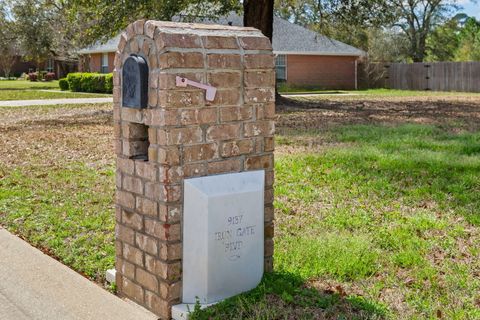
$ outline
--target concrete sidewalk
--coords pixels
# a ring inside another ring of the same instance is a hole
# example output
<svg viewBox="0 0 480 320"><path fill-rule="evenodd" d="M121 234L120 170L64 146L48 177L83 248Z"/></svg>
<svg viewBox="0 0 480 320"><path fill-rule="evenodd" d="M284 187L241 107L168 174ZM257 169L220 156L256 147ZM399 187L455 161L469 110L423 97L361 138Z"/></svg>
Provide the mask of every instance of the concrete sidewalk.
<svg viewBox="0 0 480 320"><path fill-rule="evenodd" d="M31 246L29 244L0 227L0 320L68 320L72 319L79 320L153 320L158 318L145 309L131 302L125 301L108 292L52 258Z"/></svg>
<svg viewBox="0 0 480 320"><path fill-rule="evenodd" d="M113 98L109 97L103 98L76 98L54 99L28 100L20 100L0 101L0 107L14 107L33 106L49 105L72 104L81 104L100 103L104 103L113 102Z"/></svg>

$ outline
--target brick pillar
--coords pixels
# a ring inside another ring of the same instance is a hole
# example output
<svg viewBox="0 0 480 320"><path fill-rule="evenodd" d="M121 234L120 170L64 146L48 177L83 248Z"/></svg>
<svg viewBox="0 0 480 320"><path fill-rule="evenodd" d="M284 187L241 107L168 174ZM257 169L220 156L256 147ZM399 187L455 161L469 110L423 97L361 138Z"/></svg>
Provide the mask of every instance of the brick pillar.
<svg viewBox="0 0 480 320"><path fill-rule="evenodd" d="M129 25L121 37L115 59L114 82L114 125L117 160L116 183L116 281L119 294L129 298L146 307L165 320L171 317L171 305L180 303L182 272L181 267L182 251L181 234L182 226L183 178L265 169L265 271L271 271L273 263L273 213L274 87L274 62L270 41L256 29L214 25L188 24L141 20ZM149 67L148 88L148 105L145 109L122 108L122 66L131 53L144 57ZM185 88L176 87L175 80L176 75L214 86L218 89L214 102L205 101L205 91L189 86Z"/></svg>

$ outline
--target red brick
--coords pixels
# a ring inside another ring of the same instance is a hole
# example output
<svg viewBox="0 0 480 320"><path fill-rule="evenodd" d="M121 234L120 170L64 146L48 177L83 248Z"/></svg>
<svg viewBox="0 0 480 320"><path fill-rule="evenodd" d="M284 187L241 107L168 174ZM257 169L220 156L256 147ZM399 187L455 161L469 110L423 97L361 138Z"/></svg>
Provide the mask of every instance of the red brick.
<svg viewBox="0 0 480 320"><path fill-rule="evenodd" d="M274 172L273 170L271 171L266 171L265 174L265 187L270 188L273 186L274 182Z"/></svg>
<svg viewBox="0 0 480 320"><path fill-rule="evenodd" d="M220 108L220 120L221 122L225 122L243 120L250 120L252 117L253 112L252 111L252 107L250 106L243 106L241 107L224 107Z"/></svg>
<svg viewBox="0 0 480 320"><path fill-rule="evenodd" d="M199 36L191 34L185 34L163 33L158 33L155 37L155 41L157 45L157 49L160 49L166 47L194 48L201 48L202 46Z"/></svg>
<svg viewBox="0 0 480 320"><path fill-rule="evenodd" d="M274 60L274 56L270 54L246 54L244 57L244 64L245 68L254 69L272 69L275 67Z"/></svg>
<svg viewBox="0 0 480 320"><path fill-rule="evenodd" d="M158 203L154 201L144 198L140 197L136 197L136 209L143 214L148 216L155 217L158 215Z"/></svg>
<svg viewBox="0 0 480 320"><path fill-rule="evenodd" d="M158 162L164 164L174 165L178 165L180 162L180 152L178 148L179 147L173 146L175 147L165 147L159 148L158 153Z"/></svg>
<svg viewBox="0 0 480 320"><path fill-rule="evenodd" d="M264 200L266 205L272 204L273 203L274 195L274 190L272 189L266 189L265 192L265 198Z"/></svg>
<svg viewBox="0 0 480 320"><path fill-rule="evenodd" d="M180 241L180 235L181 231L180 224L173 224L163 223L159 221L149 219L145 219L145 232L150 235L154 236L163 241Z"/></svg>
<svg viewBox="0 0 480 320"><path fill-rule="evenodd" d="M161 319L170 319L171 317L171 306L168 301L165 300L161 298L157 295L149 291L145 291L145 302L148 309L149 309L157 315L161 317Z"/></svg>
<svg viewBox="0 0 480 320"><path fill-rule="evenodd" d="M124 243L123 246L123 258L139 266L143 266L143 252L139 249Z"/></svg>
<svg viewBox="0 0 480 320"><path fill-rule="evenodd" d="M164 69L169 68L204 68L204 61L203 54L198 52L187 52L183 53L179 52L167 52L159 55L159 62L160 68Z"/></svg>
<svg viewBox="0 0 480 320"><path fill-rule="evenodd" d="M143 220L142 216L136 213L130 212L123 210L122 213L122 220L125 225L136 230L142 230L143 228Z"/></svg>
<svg viewBox="0 0 480 320"><path fill-rule="evenodd" d="M134 174L134 160L117 157L117 167L121 172L132 175Z"/></svg>
<svg viewBox="0 0 480 320"><path fill-rule="evenodd" d="M244 92L244 99L246 103L270 102L272 102L275 100L275 92L273 88L259 88L257 89L245 89Z"/></svg>
<svg viewBox="0 0 480 320"><path fill-rule="evenodd" d="M241 37L240 36L239 41L243 49L248 50L271 50L272 48L271 44L269 39L265 37Z"/></svg>
<svg viewBox="0 0 480 320"><path fill-rule="evenodd" d="M183 168L180 166L170 166L166 165L159 168L160 182L163 184L171 184L180 183L182 182L183 174Z"/></svg>
<svg viewBox="0 0 480 320"><path fill-rule="evenodd" d="M193 109L184 109L180 111L180 122L182 125L205 124L211 124L216 123L217 117L217 108L197 108Z"/></svg>
<svg viewBox="0 0 480 320"><path fill-rule="evenodd" d="M161 243L160 246L160 250L159 257L163 260L177 260L182 258L182 245L181 243L171 244Z"/></svg>
<svg viewBox="0 0 480 320"><path fill-rule="evenodd" d="M143 122L143 114L140 110L129 108L121 108L121 118L124 122L125 121L142 124Z"/></svg>
<svg viewBox="0 0 480 320"><path fill-rule="evenodd" d="M263 104L255 104L256 110L256 118L257 120L268 119L274 119L275 117L275 105L274 101L269 103Z"/></svg>
<svg viewBox="0 0 480 320"><path fill-rule="evenodd" d="M264 254L266 257L271 256L273 256L274 248L274 243L272 239L265 239L264 248Z"/></svg>
<svg viewBox="0 0 480 320"><path fill-rule="evenodd" d="M252 152L253 150L253 144L252 140L248 139L244 139L246 140L241 140L226 142L222 143L221 152L221 156L224 157L234 157L239 155L248 154Z"/></svg>
<svg viewBox="0 0 480 320"><path fill-rule="evenodd" d="M208 68L219 69L239 69L241 68L241 64L240 55L236 54L207 54L207 62Z"/></svg>
<svg viewBox="0 0 480 320"><path fill-rule="evenodd" d="M142 304L144 301L144 295L142 287L129 280L125 277L122 277L121 288L122 288L121 292L131 299L137 302Z"/></svg>
<svg viewBox="0 0 480 320"><path fill-rule="evenodd" d="M156 201L160 200L161 194L160 186L158 183L146 182L145 185L145 197L146 197L152 200Z"/></svg>
<svg viewBox="0 0 480 320"><path fill-rule="evenodd" d="M275 74L273 70L252 71L246 70L244 74L244 83L246 87L274 87L275 83Z"/></svg>
<svg viewBox="0 0 480 320"><path fill-rule="evenodd" d="M135 199L133 195L127 192L117 190L116 193L116 203L122 206L127 208L134 209L135 207Z"/></svg>
<svg viewBox="0 0 480 320"><path fill-rule="evenodd" d="M244 128L244 134L246 137L261 136L269 136L273 135L275 130L273 121L265 120L261 120L261 121L245 123Z"/></svg>
<svg viewBox="0 0 480 320"><path fill-rule="evenodd" d="M168 205L161 205L159 209L159 218L161 222L166 223L172 224L180 222L181 216L181 206L179 205L174 206Z"/></svg>
<svg viewBox="0 0 480 320"><path fill-rule="evenodd" d="M158 281L156 277L152 274L140 268L136 268L136 276L135 278L138 283L143 287L149 290L156 292L158 291Z"/></svg>
<svg viewBox="0 0 480 320"><path fill-rule="evenodd" d="M262 156L250 156L245 159L245 169L247 170L260 169L269 169L273 167L273 156L271 155L266 155Z"/></svg>
<svg viewBox="0 0 480 320"><path fill-rule="evenodd" d="M271 223L264 225L264 234L265 238L273 238L274 236L274 227L272 223Z"/></svg>
<svg viewBox="0 0 480 320"><path fill-rule="evenodd" d="M207 141L214 141L234 139L238 138L240 134L240 125L238 124L223 124L219 125L215 125L208 128L206 133L206 137Z"/></svg>
<svg viewBox="0 0 480 320"><path fill-rule="evenodd" d="M183 169L184 173L184 177L187 178L197 176L202 176L206 175L208 171L206 163L193 163L191 164L185 164Z"/></svg>
<svg viewBox="0 0 480 320"><path fill-rule="evenodd" d="M160 285L160 296L167 301L178 300L180 299L181 293L182 284L181 282L177 282L170 284L165 282L161 282Z"/></svg>
<svg viewBox="0 0 480 320"><path fill-rule="evenodd" d="M207 144L203 144L188 146L184 147L184 162L192 162L202 160L210 160L218 157L217 144L213 143L209 143Z"/></svg>
<svg viewBox="0 0 480 320"><path fill-rule="evenodd" d="M219 90L216 92L215 99L211 102L209 102L209 104L216 105L238 105L240 102L240 91L237 89L227 89L223 90Z"/></svg>
<svg viewBox="0 0 480 320"><path fill-rule="evenodd" d="M174 281L180 279L181 273L181 262L174 262L172 263L164 262L148 255L146 255L146 267L148 271L159 276L162 279L168 281Z"/></svg>
<svg viewBox="0 0 480 320"><path fill-rule="evenodd" d="M162 109L156 108L158 109L148 109L146 112L146 120L145 120L147 125L158 126L176 126L179 122L178 115L178 111L174 109Z"/></svg>
<svg viewBox="0 0 480 320"><path fill-rule="evenodd" d="M159 88L162 89L179 89L176 85L176 76L183 77L193 81L199 82L203 83L204 76L204 72L173 73L169 73L161 72L158 77L159 81Z"/></svg>
<svg viewBox="0 0 480 320"><path fill-rule="evenodd" d="M157 181L157 168L155 164L146 161L142 161L138 160L136 161L135 162L135 174L140 177L146 179L150 181Z"/></svg>
<svg viewBox="0 0 480 320"><path fill-rule="evenodd" d="M143 20L138 20L133 23L133 27L135 34L139 35L143 35L144 31L144 25L146 20L142 19Z"/></svg>
<svg viewBox="0 0 480 320"><path fill-rule="evenodd" d="M213 71L208 73L208 83L212 86L216 87L217 89L226 88L232 88L232 87L236 88L240 87L241 83L241 74L238 72L215 72Z"/></svg>
<svg viewBox="0 0 480 320"><path fill-rule="evenodd" d="M133 279L135 275L135 265L132 264L128 262L121 258L116 258L115 264L116 266L116 270L128 278Z"/></svg>
<svg viewBox="0 0 480 320"><path fill-rule="evenodd" d="M228 36L229 37L223 36L205 36L203 37L202 38L204 47L207 49L238 49L238 45L236 40L234 37Z"/></svg>
<svg viewBox="0 0 480 320"><path fill-rule="evenodd" d="M266 206L264 210L264 218L265 222L269 222L274 220L274 210L273 206Z"/></svg>
<svg viewBox="0 0 480 320"><path fill-rule="evenodd" d="M208 163L208 173L211 174L216 174L232 172L236 172L240 171L241 167L241 160L239 159L228 159L226 160L225 160L213 162Z"/></svg>
<svg viewBox="0 0 480 320"><path fill-rule="evenodd" d="M193 90L188 91L180 90L174 91L159 91L159 101L161 106L167 108L179 108L196 107L200 107L204 105L204 91L200 90Z"/></svg>
<svg viewBox="0 0 480 320"><path fill-rule="evenodd" d="M129 228L117 223L115 226L115 238L121 240L121 241L129 244L134 245L135 241L134 242L135 237L135 233L133 229Z"/></svg>
<svg viewBox="0 0 480 320"><path fill-rule="evenodd" d="M141 179L126 175L126 176L123 177L123 189L130 192L138 194L143 194L143 184Z"/></svg>
<svg viewBox="0 0 480 320"><path fill-rule="evenodd" d="M265 152L269 152L274 151L274 137L265 137L264 140L264 150Z"/></svg>
<svg viewBox="0 0 480 320"><path fill-rule="evenodd" d="M136 243L137 247L145 252L146 252L153 255L157 255L158 253L158 243L156 239L142 234L137 232L136 235Z"/></svg>
<svg viewBox="0 0 480 320"><path fill-rule="evenodd" d="M170 145L185 144L191 144L198 143L202 142L202 131L200 127L184 127L180 128L173 128L167 131L166 137L166 141L162 142L159 134L158 141L162 144Z"/></svg>

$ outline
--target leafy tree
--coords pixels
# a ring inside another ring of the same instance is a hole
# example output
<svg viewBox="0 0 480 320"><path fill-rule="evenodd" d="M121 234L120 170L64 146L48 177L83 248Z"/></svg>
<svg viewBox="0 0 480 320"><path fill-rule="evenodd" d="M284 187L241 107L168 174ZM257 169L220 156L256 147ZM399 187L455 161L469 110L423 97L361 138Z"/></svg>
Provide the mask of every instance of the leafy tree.
<svg viewBox="0 0 480 320"><path fill-rule="evenodd" d="M236 0L158 0L154 1L150 0L124 0L120 1L102 0L70 0L67 4L69 15L69 20L73 23L81 22L86 25L79 33L78 38L80 45L91 44L99 40L105 41L114 36L121 30L125 28L128 24L139 19L149 19L170 21L175 15L182 14L188 19L188 17L196 17L213 18L227 13L240 8L240 3Z"/></svg>
<svg viewBox="0 0 480 320"><path fill-rule="evenodd" d="M9 9L12 14L12 19L14 24L13 31L16 35L21 45L22 50L25 54L26 58L34 61L38 64L47 58L52 54L54 33L49 22L53 13L45 1L35 0L17 0L11 2L11 6Z"/></svg>
<svg viewBox="0 0 480 320"><path fill-rule="evenodd" d="M19 47L17 39L14 33L13 26L14 26L13 22L9 17L7 8L4 3L0 3L0 57L1 55L0 64L0 69L6 77L10 77L11 70L16 60L19 55Z"/></svg>
<svg viewBox="0 0 480 320"><path fill-rule="evenodd" d="M426 43L426 61L450 61L454 60L455 55L460 43L459 33L461 29L462 22L465 18L465 15L459 14L445 22L445 23L436 27L428 37Z"/></svg>
<svg viewBox="0 0 480 320"><path fill-rule="evenodd" d="M431 34L435 27L445 22L452 13L458 9L456 5L456 0L391 0L391 4L397 16L397 22L394 24L403 31L407 37L409 42L409 57L415 62L423 62L426 56L427 50L427 39Z"/></svg>
<svg viewBox="0 0 480 320"><path fill-rule="evenodd" d="M455 60L460 61L480 61L480 22L473 18L468 18L460 32L459 37L459 47L455 55Z"/></svg>

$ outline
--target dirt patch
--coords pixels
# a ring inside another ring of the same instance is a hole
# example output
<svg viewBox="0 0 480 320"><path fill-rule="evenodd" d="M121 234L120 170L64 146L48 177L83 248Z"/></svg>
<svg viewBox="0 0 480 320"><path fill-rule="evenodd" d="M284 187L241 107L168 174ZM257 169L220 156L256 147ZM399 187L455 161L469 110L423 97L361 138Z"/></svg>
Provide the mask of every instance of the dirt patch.
<svg viewBox="0 0 480 320"><path fill-rule="evenodd" d="M436 99L429 97L424 98L420 97L412 98L400 98L360 100L301 99L283 99L278 107L277 122L276 124L280 131L284 128L289 128L309 130L314 129L327 129L338 125L355 124L386 124L393 125L403 123L413 123L437 125L458 128L453 130L477 131L480 126L480 99L468 98L462 99L458 97L448 99L443 97Z"/></svg>
<svg viewBox="0 0 480 320"><path fill-rule="evenodd" d="M3 165L10 166L20 166L34 163L38 165L61 165L67 162L81 161L94 165L99 165L112 162L114 153L113 144L112 109L110 104L90 105L81 107L43 108L6 108L0 109L0 139L2 143L0 150L0 160Z"/></svg>

